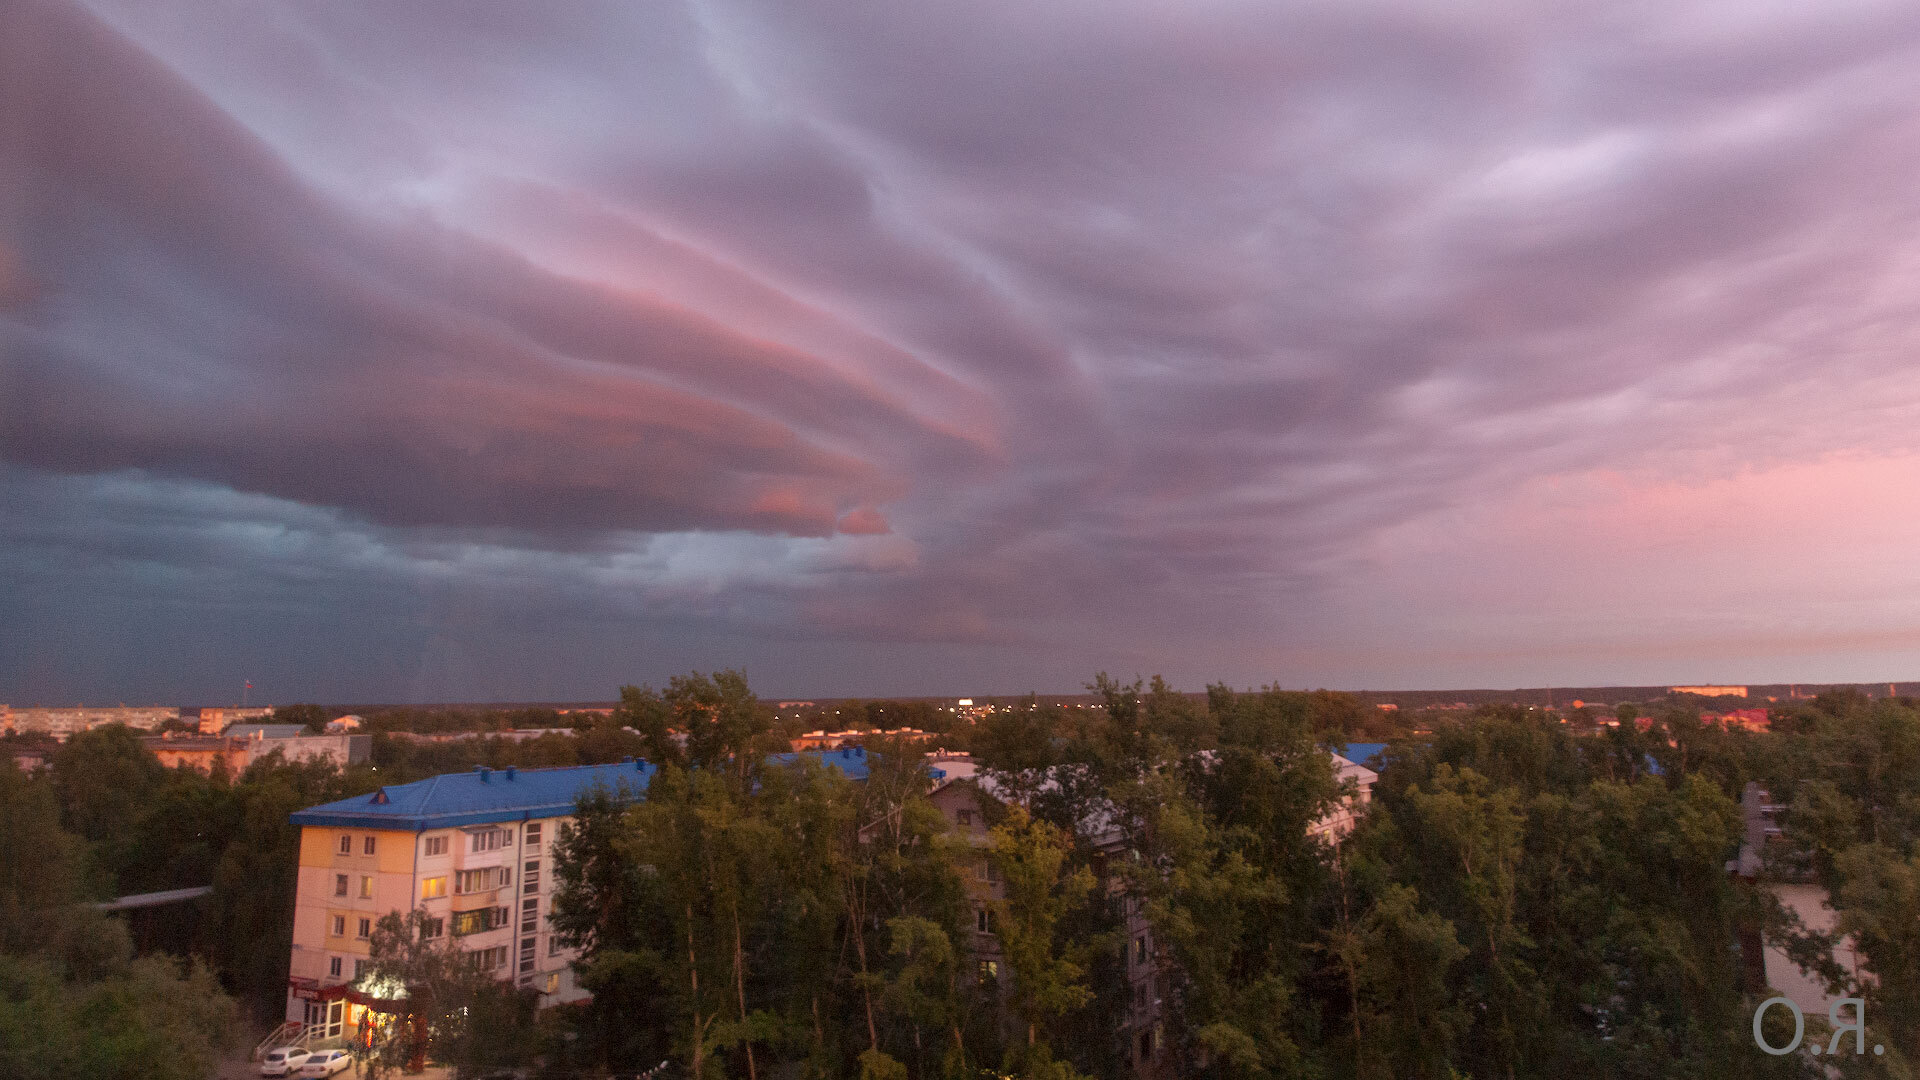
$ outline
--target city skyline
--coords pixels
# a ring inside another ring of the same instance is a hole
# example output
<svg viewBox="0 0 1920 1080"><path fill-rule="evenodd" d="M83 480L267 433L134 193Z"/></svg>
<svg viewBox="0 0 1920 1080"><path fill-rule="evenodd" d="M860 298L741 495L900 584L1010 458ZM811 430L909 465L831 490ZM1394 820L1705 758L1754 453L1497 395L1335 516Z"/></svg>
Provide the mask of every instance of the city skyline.
<svg viewBox="0 0 1920 1080"><path fill-rule="evenodd" d="M0 701L219 700L250 678L256 701L605 700L619 684L738 667L770 696L1069 693L1097 671L1206 683L1369 689L1903 679L1920 671L1920 520L1903 496L1920 485L1920 314L1911 284L1920 273L1920 11L1888 2L1815 9L1435 6L971 5L964 12L846 5L326 5L24 1L0 12L0 648Z"/></svg>

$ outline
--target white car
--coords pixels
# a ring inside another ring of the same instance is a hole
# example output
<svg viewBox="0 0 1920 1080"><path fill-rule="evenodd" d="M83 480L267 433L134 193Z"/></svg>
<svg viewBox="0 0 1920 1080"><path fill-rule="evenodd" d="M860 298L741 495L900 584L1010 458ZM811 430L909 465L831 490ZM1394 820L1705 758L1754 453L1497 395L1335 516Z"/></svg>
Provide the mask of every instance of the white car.
<svg viewBox="0 0 1920 1080"><path fill-rule="evenodd" d="M351 1056L347 1051L338 1049L314 1052L300 1067L298 1075L302 1077L328 1077L348 1069L353 1064Z"/></svg>
<svg viewBox="0 0 1920 1080"><path fill-rule="evenodd" d="M283 1047L270 1050L265 1056L260 1065L259 1072L262 1077L281 1077L295 1075L300 1067L312 1055L309 1050L297 1047Z"/></svg>

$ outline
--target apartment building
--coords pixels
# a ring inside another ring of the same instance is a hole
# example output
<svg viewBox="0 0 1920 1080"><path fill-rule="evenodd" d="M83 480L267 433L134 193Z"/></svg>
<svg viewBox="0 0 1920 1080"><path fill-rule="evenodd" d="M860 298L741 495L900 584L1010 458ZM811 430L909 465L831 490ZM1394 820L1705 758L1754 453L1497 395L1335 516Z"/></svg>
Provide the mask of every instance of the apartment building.
<svg viewBox="0 0 1920 1080"><path fill-rule="evenodd" d="M235 775L256 762L276 753L289 762L326 760L344 768L371 760L372 736L346 734L309 736L302 725L283 726L289 734L275 734L270 726L253 725L249 736L234 735L234 731L247 726L234 724L227 735L209 736L168 732L161 735L143 737L142 742L167 767L190 767L202 772L211 772L218 762Z"/></svg>
<svg viewBox="0 0 1920 1080"><path fill-rule="evenodd" d="M151 730L179 717L179 709L173 706L53 707L14 707L9 710L9 728L12 732L49 734L62 743L74 733L116 723L142 730Z"/></svg>
<svg viewBox="0 0 1920 1080"><path fill-rule="evenodd" d="M575 954L549 932L552 845L583 793L597 786L639 797L656 767L631 761L612 765L530 770L479 768L470 773L444 775L306 809L290 816L301 832L287 1019L320 1027L322 1037L354 1036L374 1000L366 983L373 926L387 913L423 909L436 936L450 937L477 964L542 995L542 1004L563 1003L588 996L574 982L570 964Z"/></svg>
<svg viewBox="0 0 1920 1080"><path fill-rule="evenodd" d="M433 936L450 939L478 965L503 979L538 992L542 1006L577 1001L590 995L575 982L571 964L576 954L551 933L552 848L583 794L600 787L619 797L640 799L657 768L646 761L552 769L486 769L443 775L297 811L289 818L301 831L286 1019L317 1027L321 1038L354 1037L379 999L369 979L372 929L384 914L423 910ZM864 750L852 747L811 756L857 780L868 776ZM780 754L769 761L788 764L799 755Z"/></svg>

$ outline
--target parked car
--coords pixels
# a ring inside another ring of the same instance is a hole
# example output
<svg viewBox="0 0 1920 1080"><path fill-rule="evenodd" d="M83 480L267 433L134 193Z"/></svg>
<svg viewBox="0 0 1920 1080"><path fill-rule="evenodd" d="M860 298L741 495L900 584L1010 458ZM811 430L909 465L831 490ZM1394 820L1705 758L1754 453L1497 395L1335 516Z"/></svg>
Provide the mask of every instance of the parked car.
<svg viewBox="0 0 1920 1080"><path fill-rule="evenodd" d="M311 1054L309 1050L297 1047L281 1047L269 1051L263 1059L259 1067L259 1074L264 1077L281 1077L295 1075Z"/></svg>
<svg viewBox="0 0 1920 1080"><path fill-rule="evenodd" d="M299 1077L329 1077L346 1070L352 1065L352 1057L347 1051L335 1049L315 1052L300 1066Z"/></svg>

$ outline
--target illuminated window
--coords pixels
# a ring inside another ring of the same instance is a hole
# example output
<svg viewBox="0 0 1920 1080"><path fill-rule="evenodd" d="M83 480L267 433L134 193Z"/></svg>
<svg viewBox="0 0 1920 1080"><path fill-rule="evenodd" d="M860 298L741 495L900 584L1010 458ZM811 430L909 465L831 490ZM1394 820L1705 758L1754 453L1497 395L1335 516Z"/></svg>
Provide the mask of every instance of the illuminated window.
<svg viewBox="0 0 1920 1080"><path fill-rule="evenodd" d="M341 834L339 838L338 852L342 855L350 855L352 852L352 837L348 834Z"/></svg>
<svg viewBox="0 0 1920 1080"><path fill-rule="evenodd" d="M373 896L373 891L374 879L370 876L362 876L360 880L360 898L365 899L371 899Z"/></svg>
<svg viewBox="0 0 1920 1080"><path fill-rule="evenodd" d="M425 879L422 884L422 899L433 899L446 896L447 887L447 878L442 876Z"/></svg>
<svg viewBox="0 0 1920 1080"><path fill-rule="evenodd" d="M486 931L492 929L491 918L491 909L479 909L471 911L456 912L453 917L452 933L457 937Z"/></svg>
<svg viewBox="0 0 1920 1080"><path fill-rule="evenodd" d="M993 961L980 961L979 966L979 977L982 982L990 982L997 981L998 975L997 963Z"/></svg>
<svg viewBox="0 0 1920 1080"><path fill-rule="evenodd" d="M367 855L371 855L375 854L376 839L373 835L369 835L364 838L363 850L363 854Z"/></svg>
<svg viewBox="0 0 1920 1080"><path fill-rule="evenodd" d="M559 987L559 973L552 973L547 975L545 986L545 992L551 994L557 992Z"/></svg>

